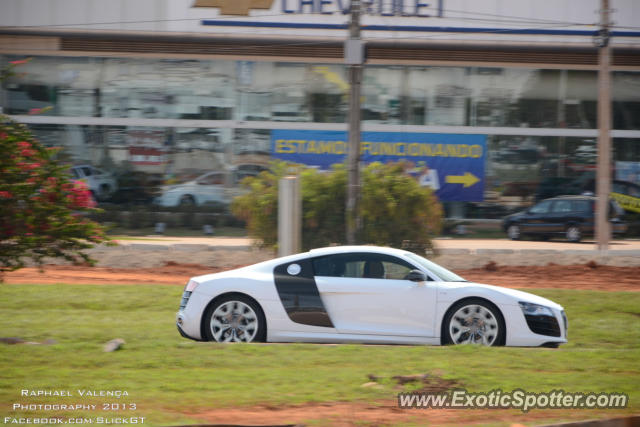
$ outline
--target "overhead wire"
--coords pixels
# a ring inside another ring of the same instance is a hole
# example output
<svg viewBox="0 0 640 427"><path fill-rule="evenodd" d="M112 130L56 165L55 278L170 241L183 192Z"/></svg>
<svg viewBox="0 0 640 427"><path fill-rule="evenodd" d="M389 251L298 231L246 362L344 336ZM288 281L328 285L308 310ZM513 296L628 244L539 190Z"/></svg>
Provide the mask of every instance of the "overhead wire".
<svg viewBox="0 0 640 427"><path fill-rule="evenodd" d="M533 24L526 28L480 28L478 33L474 33L473 41L492 41L486 38L478 38L478 34L486 35L497 34L506 34L524 30L537 30L586 26L592 26L597 25L592 23L576 22L495 14L472 11L464 11L452 9L443 9L443 13L447 15L453 14L470 15L475 17L463 16L448 16L444 18L462 21L474 21L497 24ZM231 22L235 20L244 21L248 19L255 20L262 18L271 18L281 16L291 16L287 13L278 13L266 14L262 13L254 16L224 16L189 18L110 21L86 23L74 23L43 25L28 25L13 27L0 27L0 28L41 29L67 27L81 27L107 25L121 25L197 21L224 21ZM451 37L451 33L444 32L432 33L423 35L412 32L412 36L378 35L369 38L369 40L381 41L390 40L429 40L446 39ZM273 43L273 45L288 47L299 47L319 45L325 45L332 41L326 40L303 41L292 43ZM273 28L252 28L251 33L257 35L274 35ZM640 29L640 27L611 25L611 29ZM267 43L246 46L258 48L271 45ZM155 30L159 33L169 33L177 31ZM344 37L336 36L327 36L341 41ZM220 47L219 51L237 49ZM400 28L393 33L403 33L402 29ZM383 20L388 20L394 18L382 16ZM370 31L364 25L361 31ZM488 18L479 18L475 16L483 16ZM424 32L429 32L427 27ZM277 34L285 36L288 34ZM322 36L327 37L326 33Z"/></svg>

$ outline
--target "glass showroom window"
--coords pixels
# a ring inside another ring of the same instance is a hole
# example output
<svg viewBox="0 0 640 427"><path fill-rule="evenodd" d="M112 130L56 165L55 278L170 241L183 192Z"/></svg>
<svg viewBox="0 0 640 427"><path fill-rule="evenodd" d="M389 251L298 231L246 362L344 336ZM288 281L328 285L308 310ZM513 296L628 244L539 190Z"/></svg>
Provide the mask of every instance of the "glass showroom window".
<svg viewBox="0 0 640 427"><path fill-rule="evenodd" d="M362 95L362 120L371 123L399 124L403 123L402 112L402 104L404 100L404 94L408 91L406 75L409 68L406 67L389 67L376 66L364 68Z"/></svg>
<svg viewBox="0 0 640 427"><path fill-rule="evenodd" d="M27 114L35 110L47 107L54 107L41 114L65 116L94 116L98 114L99 107L96 101L96 90L98 86L100 65L102 60L98 58L76 58L36 57L30 61L20 66L19 74L12 77L3 83L3 93L1 99L3 111L9 114ZM23 58L10 56L5 58L7 62Z"/></svg>
<svg viewBox="0 0 640 427"><path fill-rule="evenodd" d="M346 123L348 106L349 86L345 67L340 65L321 65L311 64L306 74L307 82L307 91L309 98L310 112L312 116L313 122L332 123Z"/></svg>
<svg viewBox="0 0 640 427"><path fill-rule="evenodd" d="M230 119L235 102L231 64L227 61L165 60L105 59L102 81L101 100L103 114L107 117L201 119L221 120Z"/></svg>
<svg viewBox="0 0 640 427"><path fill-rule="evenodd" d="M303 64L275 63L272 75L273 77L271 88L273 95L271 109L271 120L275 121L308 122L312 121L309 105L309 96L307 92L307 78L312 72L312 66Z"/></svg>
<svg viewBox="0 0 640 427"><path fill-rule="evenodd" d="M307 66L303 64L278 63L246 61L237 61L238 79L238 101L237 120L272 121L311 121L311 116L309 112L306 77L307 73Z"/></svg>
<svg viewBox="0 0 640 427"><path fill-rule="evenodd" d="M612 82L613 90L612 94L613 102L613 123L614 129L631 130L640 130L640 72L614 72Z"/></svg>
<svg viewBox="0 0 640 427"><path fill-rule="evenodd" d="M596 138L578 138L527 136L505 136L495 135L488 138L489 149L486 174L485 201L513 208L528 205L538 200L562 194L578 194L595 191L595 169L597 157Z"/></svg>

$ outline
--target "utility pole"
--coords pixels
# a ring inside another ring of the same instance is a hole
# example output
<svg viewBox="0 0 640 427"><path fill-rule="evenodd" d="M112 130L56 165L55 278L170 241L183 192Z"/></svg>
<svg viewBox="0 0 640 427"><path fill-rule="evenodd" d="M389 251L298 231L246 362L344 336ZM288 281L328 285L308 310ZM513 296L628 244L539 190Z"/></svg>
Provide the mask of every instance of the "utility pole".
<svg viewBox="0 0 640 427"><path fill-rule="evenodd" d="M350 89L349 104L349 130L348 161L347 168L348 178L346 200L346 238L347 244L355 244L357 233L361 226L361 219L359 211L360 176L359 165L360 161L361 117L361 107L360 103L362 74L364 59L364 46L360 36L360 24L361 0L351 0L350 13L349 36L344 45L344 55L345 63L348 67Z"/></svg>
<svg viewBox="0 0 640 427"><path fill-rule="evenodd" d="M596 40L599 51L598 94L598 127L599 131L598 142L598 153L596 183L596 212L595 219L597 248L601 251L607 250L611 234L611 227L608 219L609 203L609 196L611 189L611 139L610 135L611 123L611 106L610 55L610 34L609 30L610 20L610 9L609 0L601 0L601 8L600 12L601 22L600 33Z"/></svg>

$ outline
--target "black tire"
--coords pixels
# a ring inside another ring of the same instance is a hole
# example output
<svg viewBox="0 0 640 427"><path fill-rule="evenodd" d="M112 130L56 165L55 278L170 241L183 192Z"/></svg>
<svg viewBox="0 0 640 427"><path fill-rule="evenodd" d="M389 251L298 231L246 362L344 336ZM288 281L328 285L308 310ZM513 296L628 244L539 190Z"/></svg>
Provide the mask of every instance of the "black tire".
<svg viewBox="0 0 640 427"><path fill-rule="evenodd" d="M508 237L512 240L519 240L523 237L522 236L521 230L518 224L514 224L512 223L507 226L506 230Z"/></svg>
<svg viewBox="0 0 640 427"><path fill-rule="evenodd" d="M579 226L574 224L571 224L566 227L565 232L566 239L570 242L577 243L582 239L582 234L581 230Z"/></svg>
<svg viewBox="0 0 640 427"><path fill-rule="evenodd" d="M100 200L103 201L108 199L111 193L111 189L109 185L105 184L101 184L99 188L98 195Z"/></svg>
<svg viewBox="0 0 640 427"><path fill-rule="evenodd" d="M196 203L194 197L191 195L187 195L189 194L181 196L181 197L179 202L180 206L195 206Z"/></svg>
<svg viewBox="0 0 640 427"><path fill-rule="evenodd" d="M218 299L214 303L209 305L203 317L203 337L206 341L229 342L264 342L266 339L266 322L263 310L254 300L243 295L233 294ZM220 315L223 307L236 308L239 316L235 319L235 323L233 319L228 319L226 323L222 322L228 329L218 328L211 323L214 321L214 313L219 324L220 322ZM250 309L255 317L255 328L251 328L250 322L244 316L250 317L252 315L245 309ZM231 336L235 325L235 339Z"/></svg>
<svg viewBox="0 0 640 427"><path fill-rule="evenodd" d="M482 330L479 334L480 338L485 334L489 343L478 342L470 336L469 338L472 342L492 346L501 346L505 344L506 334L506 328L504 318L499 310L495 305L488 301L480 298L467 298L456 303L449 308L443 320L441 333L443 344L448 345L462 344L465 337L463 332L459 337L459 342L455 342L451 334L453 328L455 332L455 323L460 321L453 318L456 314L468 307L470 307L469 316L473 318L475 323L476 316L484 317L488 311L495 318L495 328L490 328L494 323L477 317L478 321L483 321ZM478 313L474 313L474 307L478 306L483 307L486 311Z"/></svg>

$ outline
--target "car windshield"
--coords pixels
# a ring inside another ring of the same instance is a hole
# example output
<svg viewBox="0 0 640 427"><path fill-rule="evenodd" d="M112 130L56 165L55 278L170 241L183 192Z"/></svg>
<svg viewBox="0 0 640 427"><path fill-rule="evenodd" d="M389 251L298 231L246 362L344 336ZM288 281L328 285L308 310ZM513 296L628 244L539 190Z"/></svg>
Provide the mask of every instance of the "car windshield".
<svg viewBox="0 0 640 427"><path fill-rule="evenodd" d="M466 280L454 273L441 266L430 261L418 255L411 253L406 253L407 257L427 270L433 273L438 276L441 281L454 282L465 282Z"/></svg>

